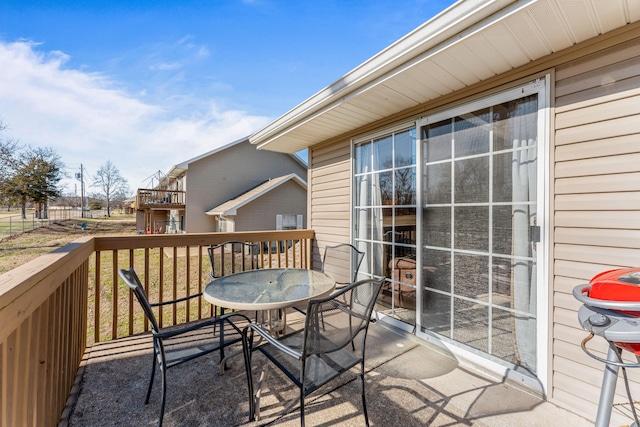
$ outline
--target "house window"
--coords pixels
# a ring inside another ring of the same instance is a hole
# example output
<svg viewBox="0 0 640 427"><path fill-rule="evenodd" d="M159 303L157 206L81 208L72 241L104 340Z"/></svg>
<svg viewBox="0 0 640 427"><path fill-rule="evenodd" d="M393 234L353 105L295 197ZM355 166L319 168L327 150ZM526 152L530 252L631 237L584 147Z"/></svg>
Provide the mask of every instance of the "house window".
<svg viewBox="0 0 640 427"><path fill-rule="evenodd" d="M354 241L356 247L365 252L365 257L359 271L363 277L382 276L389 278L390 282L382 291L377 310L409 324L415 324L416 294L416 135L415 128L404 129L359 142L354 147L354 183L353 195Z"/></svg>
<svg viewBox="0 0 640 427"><path fill-rule="evenodd" d="M288 230L303 229L303 215L289 214L280 214L276 216L276 230Z"/></svg>
<svg viewBox="0 0 640 427"><path fill-rule="evenodd" d="M229 218L223 217L221 216L219 219L219 230L220 232L224 232L231 233L235 231L235 221Z"/></svg>

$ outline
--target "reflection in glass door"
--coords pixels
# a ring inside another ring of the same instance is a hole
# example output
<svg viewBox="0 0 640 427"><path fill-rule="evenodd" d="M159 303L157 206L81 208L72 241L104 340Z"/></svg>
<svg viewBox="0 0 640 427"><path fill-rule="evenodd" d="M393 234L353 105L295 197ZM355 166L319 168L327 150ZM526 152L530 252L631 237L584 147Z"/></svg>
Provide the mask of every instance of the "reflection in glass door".
<svg viewBox="0 0 640 427"><path fill-rule="evenodd" d="M468 111L460 109L455 112L422 119L418 124L423 159L422 218L422 237L423 287L420 325L422 329L463 344L466 348L488 354L536 373L537 267L537 233L538 93L532 89L529 95L503 100Z"/></svg>
<svg viewBox="0 0 640 427"><path fill-rule="evenodd" d="M376 312L415 326L417 296L416 221L416 128L410 128L388 133L379 137L358 142L354 147L354 213L354 243L365 255L360 271L360 278L383 276L389 279L384 285L376 307Z"/></svg>

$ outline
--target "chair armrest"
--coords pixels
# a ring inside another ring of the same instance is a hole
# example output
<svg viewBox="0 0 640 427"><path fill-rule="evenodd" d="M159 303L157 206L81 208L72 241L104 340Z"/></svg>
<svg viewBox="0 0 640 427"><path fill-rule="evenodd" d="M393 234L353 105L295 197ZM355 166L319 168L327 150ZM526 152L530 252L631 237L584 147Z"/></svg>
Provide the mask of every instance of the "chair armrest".
<svg viewBox="0 0 640 427"><path fill-rule="evenodd" d="M263 328L261 326L254 323L251 323L245 327L245 331L249 328L253 330L259 334L266 342L272 345L281 351L297 359L298 360L302 359L302 353L295 350L285 345Z"/></svg>
<svg viewBox="0 0 640 427"><path fill-rule="evenodd" d="M158 333L154 334L154 337L161 338L169 338L177 336L187 332L190 332L204 327L209 326L227 321L233 325L236 330L240 331L237 327L229 318L234 317L240 317L249 323L250 319L246 316L240 313L228 313L218 317L212 318L189 325L184 327L178 328L173 328L169 330L163 330Z"/></svg>
<svg viewBox="0 0 640 427"><path fill-rule="evenodd" d="M202 296L202 292L185 297L184 297L173 300L166 301L155 303L148 304L152 307L165 306L163 305L173 304L191 299Z"/></svg>

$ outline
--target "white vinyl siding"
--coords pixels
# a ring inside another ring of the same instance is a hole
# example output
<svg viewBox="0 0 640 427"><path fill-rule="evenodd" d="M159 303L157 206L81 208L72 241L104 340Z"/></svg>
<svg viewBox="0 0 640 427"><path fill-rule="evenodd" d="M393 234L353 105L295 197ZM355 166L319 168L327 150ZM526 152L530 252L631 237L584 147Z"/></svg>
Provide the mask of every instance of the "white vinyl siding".
<svg viewBox="0 0 640 427"><path fill-rule="evenodd" d="M319 269L322 254L326 245L334 245L340 243L350 243L350 187L351 183L350 176L351 154L349 140L342 143L312 149L310 156L309 188L313 188L310 201L310 209L313 214L309 220L309 228L314 230L319 246L314 252L314 268Z"/></svg>
<svg viewBox="0 0 640 427"><path fill-rule="evenodd" d="M571 294L573 287L586 282L596 273L613 268L640 266L640 87L640 40L635 39L603 52L598 52L556 68L555 165L554 206L555 228L553 235L554 244L553 345L553 381L552 398L570 408L575 408L591 419L595 419L604 365L584 354L579 344L587 334L578 324L576 311L580 305ZM630 368L632 395L640 395L639 371ZM604 340L595 338L588 346L605 354L606 348ZM631 423L614 409L611 426ZM624 386L619 379L615 402L626 402Z"/></svg>

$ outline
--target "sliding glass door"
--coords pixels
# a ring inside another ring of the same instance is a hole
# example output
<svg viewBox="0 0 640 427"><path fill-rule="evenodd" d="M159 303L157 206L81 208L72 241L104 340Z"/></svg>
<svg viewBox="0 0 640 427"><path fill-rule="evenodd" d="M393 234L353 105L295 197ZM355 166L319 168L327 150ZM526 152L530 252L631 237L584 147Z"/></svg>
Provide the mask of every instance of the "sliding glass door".
<svg viewBox="0 0 640 427"><path fill-rule="evenodd" d="M422 286L419 320L420 330L461 344L464 348L523 367L535 374L537 370L538 331L538 251L541 235L538 221L541 212L539 200L541 153L539 138L542 129L540 112L544 82L537 81L521 88L452 110L426 117L416 123L422 159L421 218L421 240Z"/></svg>

